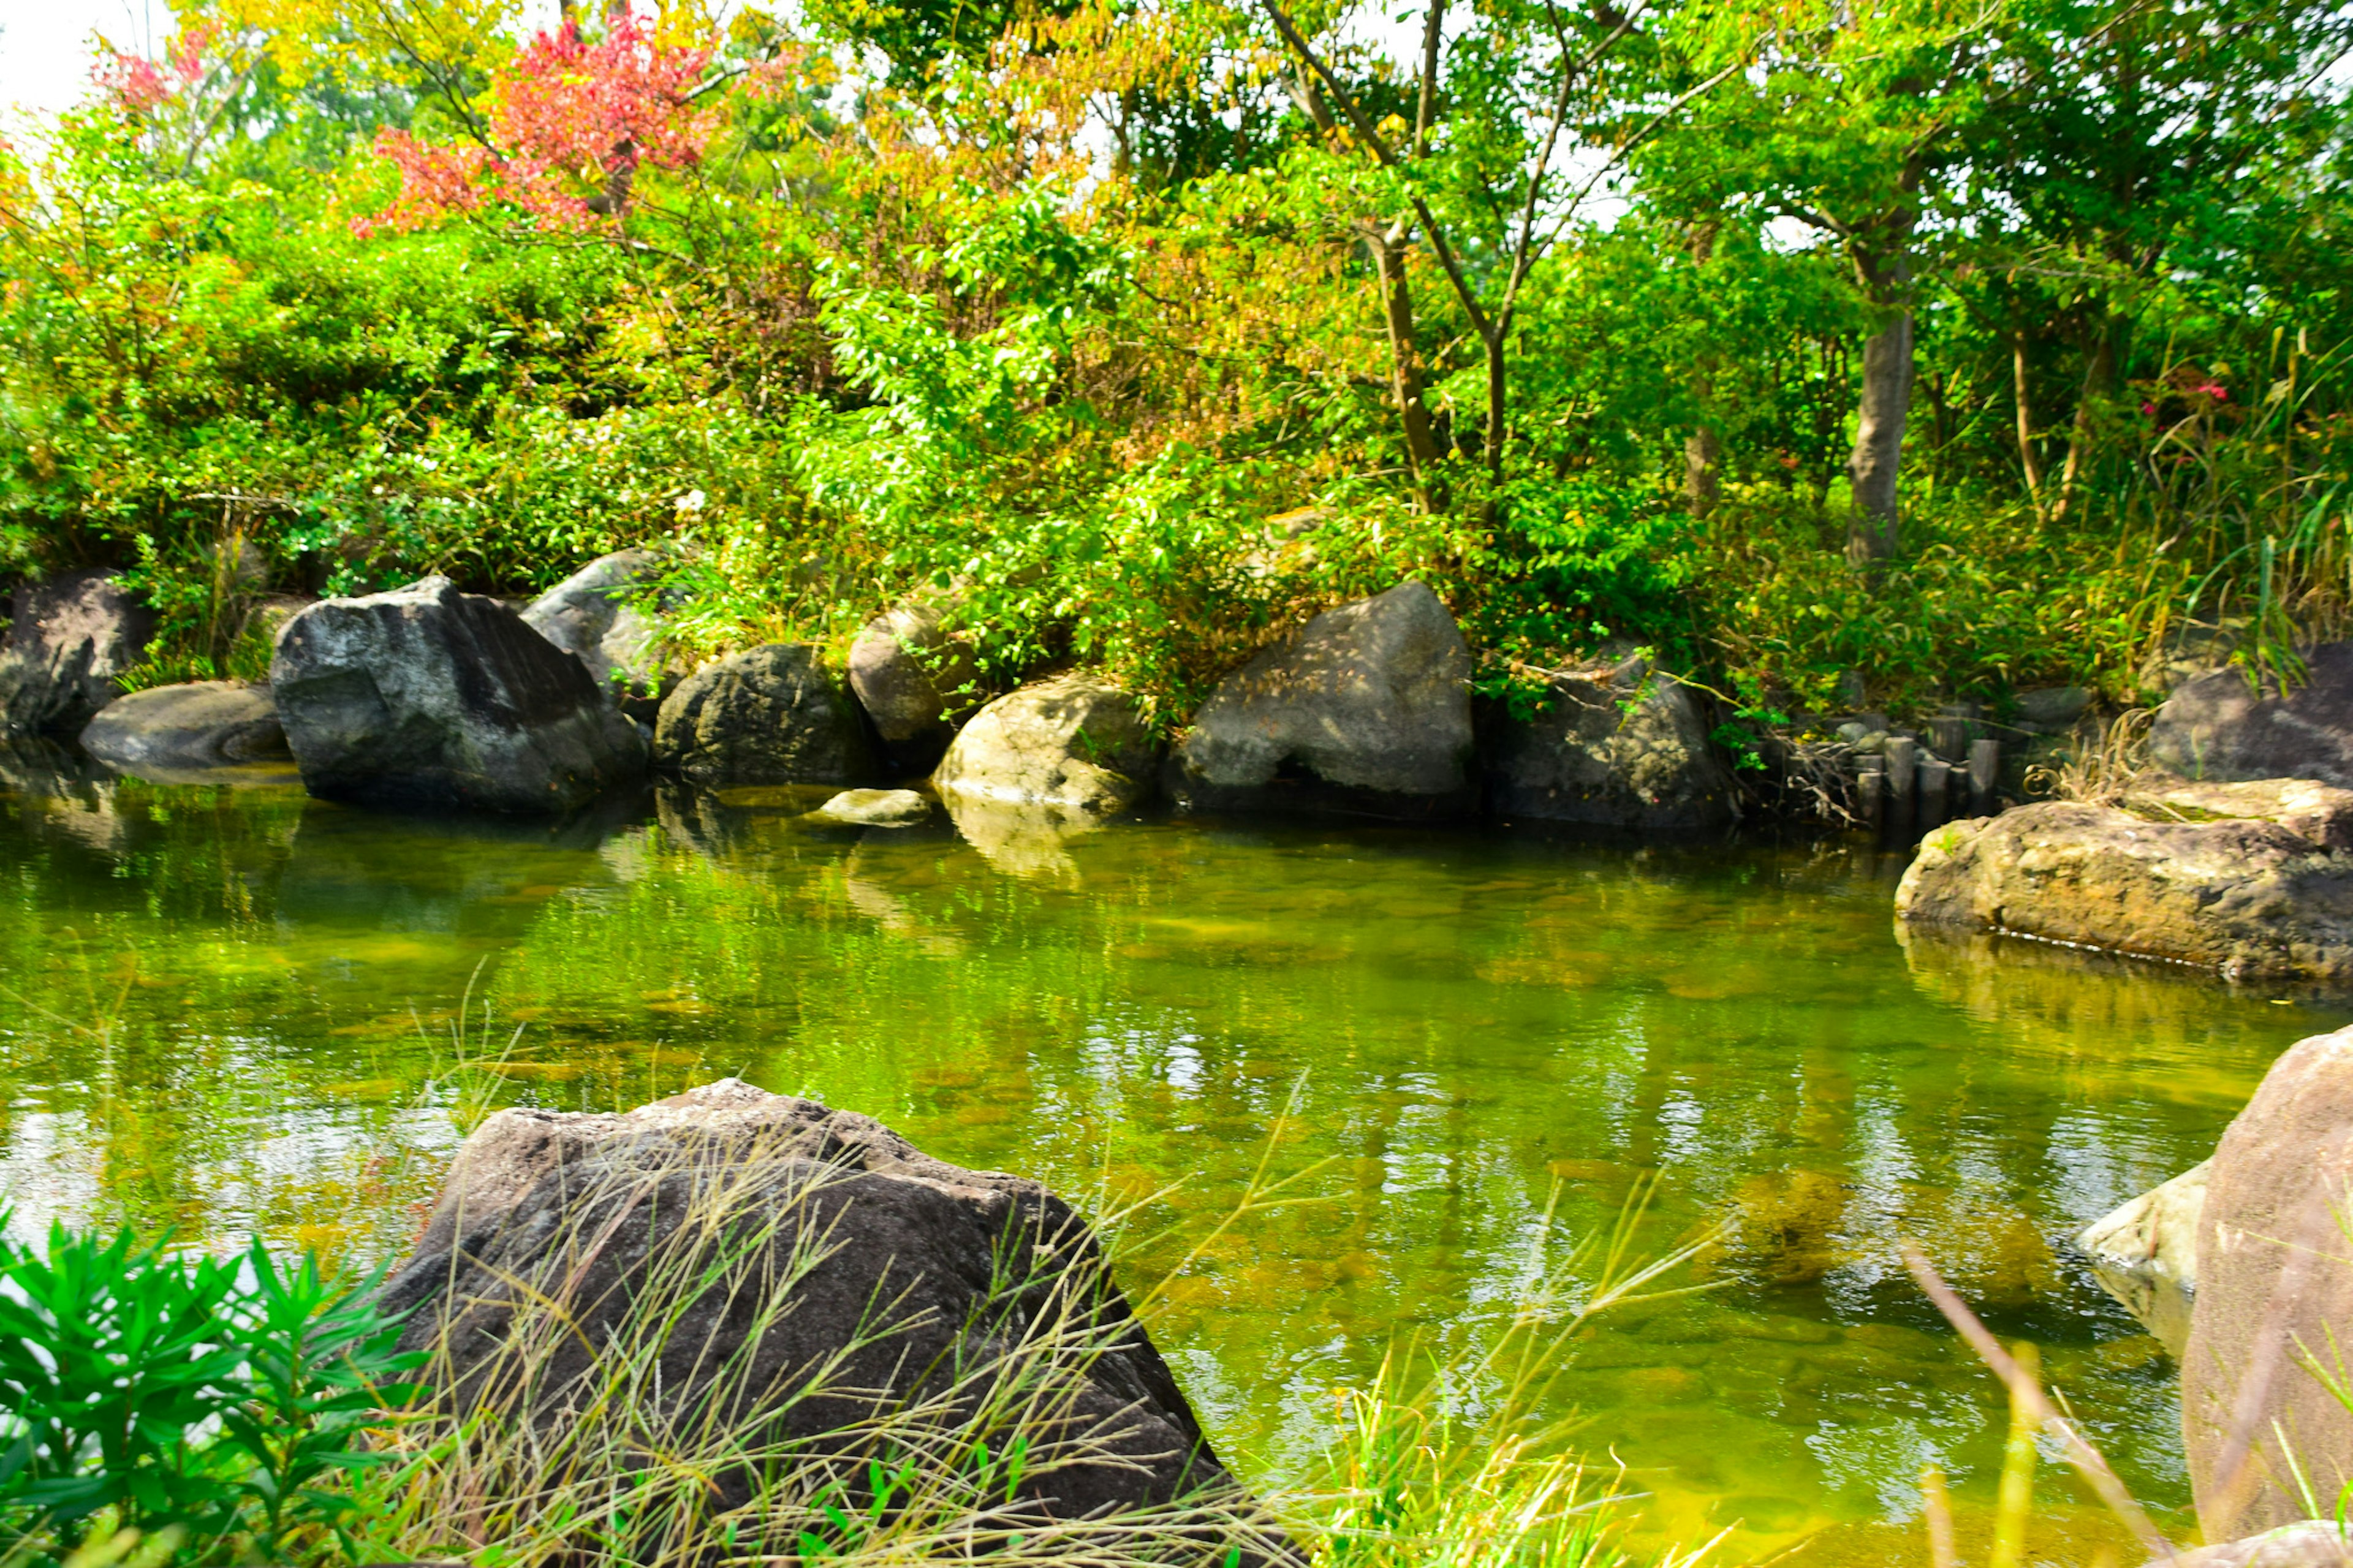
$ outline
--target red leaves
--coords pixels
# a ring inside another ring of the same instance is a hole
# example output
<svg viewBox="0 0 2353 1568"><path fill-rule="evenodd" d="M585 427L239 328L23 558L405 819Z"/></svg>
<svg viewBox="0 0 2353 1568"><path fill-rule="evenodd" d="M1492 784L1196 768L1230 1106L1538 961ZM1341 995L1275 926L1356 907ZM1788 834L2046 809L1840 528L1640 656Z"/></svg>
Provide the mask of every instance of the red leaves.
<svg viewBox="0 0 2353 1568"><path fill-rule="evenodd" d="M107 59L92 71L95 84L130 114L146 114L173 100L206 73L205 51L212 41L212 29L199 26L187 27L173 39L161 60L125 52L104 45Z"/></svg>
<svg viewBox="0 0 2353 1568"><path fill-rule="evenodd" d="M399 131L380 133L375 150L402 173L400 195L384 214L353 223L356 232L410 229L497 201L519 207L541 226L577 229L595 222L601 196L615 216L639 165L681 170L697 163L718 119L718 110L697 109L695 93L712 54L709 48L662 43L632 14L621 14L601 38L590 43L573 24L534 37L493 84L490 143L428 144Z"/></svg>

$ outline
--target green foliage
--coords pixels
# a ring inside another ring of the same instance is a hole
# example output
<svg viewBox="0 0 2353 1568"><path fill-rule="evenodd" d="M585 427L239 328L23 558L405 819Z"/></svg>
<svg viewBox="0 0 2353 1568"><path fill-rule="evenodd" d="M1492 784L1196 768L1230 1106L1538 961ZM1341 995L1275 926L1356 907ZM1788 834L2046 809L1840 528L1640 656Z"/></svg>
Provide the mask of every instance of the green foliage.
<svg viewBox="0 0 2353 1568"><path fill-rule="evenodd" d="M11 1539L12 1560L49 1561L71 1552L91 1532L175 1531L203 1550L233 1540L261 1562L290 1561L333 1537L361 1503L336 1481L384 1461L364 1450L364 1434L415 1391L393 1380L418 1361L395 1353L397 1325L385 1322L369 1302L375 1282L332 1281L311 1258L285 1265L258 1243L233 1259L181 1257L124 1231L108 1238L54 1227L44 1249L0 1239L0 1386L7 1393L0 1429L0 1524Z"/></svg>

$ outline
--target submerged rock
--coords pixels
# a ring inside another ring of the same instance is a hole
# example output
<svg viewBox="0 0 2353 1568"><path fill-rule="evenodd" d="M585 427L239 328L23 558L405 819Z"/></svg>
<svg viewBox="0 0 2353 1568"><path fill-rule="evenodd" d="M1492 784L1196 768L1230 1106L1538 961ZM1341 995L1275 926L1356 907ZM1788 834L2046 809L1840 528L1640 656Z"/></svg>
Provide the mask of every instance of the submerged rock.
<svg viewBox="0 0 2353 1568"><path fill-rule="evenodd" d="M2174 1568L2353 1568L2353 1539L2334 1521L2304 1520L2242 1539L2178 1552L2172 1560Z"/></svg>
<svg viewBox="0 0 2353 1568"><path fill-rule="evenodd" d="M868 788L845 791L833 796L800 820L816 826L898 827L918 826L933 818L933 803L913 790Z"/></svg>
<svg viewBox="0 0 2353 1568"><path fill-rule="evenodd" d="M2154 823L2120 807L2052 802L1947 826L1926 836L1896 893L1896 914L1915 928L1995 931L2213 968L2234 979L2304 980L2353 985L2353 858L2339 856L2280 822L2253 818Z"/></svg>
<svg viewBox="0 0 2353 1568"><path fill-rule="evenodd" d="M559 651L497 600L461 593L438 575L389 594L321 601L291 620L279 637L271 675L279 717L307 787L313 795L372 805L444 806L506 813L568 812L644 776L645 743L634 726L605 700L578 660Z"/></svg>
<svg viewBox="0 0 2353 1568"><path fill-rule="evenodd" d="M1636 657L1600 669L1557 673L1548 681L1542 710L1529 721L1514 720L1502 704L1485 705L1479 718L1480 748L1489 811L1497 816L1642 830L1705 830L1727 826L1736 816L1733 778L1710 742L1707 724L1691 691L1678 681L1654 673L1646 659Z"/></svg>
<svg viewBox="0 0 2353 1568"><path fill-rule="evenodd" d="M0 644L0 719L9 730L68 737L79 733L92 717L121 694L119 679L142 659L155 626L153 613L110 574L89 570L16 588L5 646Z"/></svg>
<svg viewBox="0 0 2353 1568"><path fill-rule="evenodd" d="M787 644L761 646L721 659L692 674L662 703L656 728L653 753L658 763L698 784L712 785L809 783L853 785L869 778L878 770L867 730L852 700L813 645Z"/></svg>
<svg viewBox="0 0 2353 1568"><path fill-rule="evenodd" d="M290 755L269 686L238 681L206 681L148 689L121 697L94 717L82 731L79 742L92 756L121 771L145 775L193 773Z"/></svg>
<svg viewBox="0 0 2353 1568"><path fill-rule="evenodd" d="M689 672L665 647L660 624L633 602L652 588L671 563L658 552L638 547L601 556L533 601L522 613L522 620L554 645L579 658L597 685L634 718L651 721L662 702Z"/></svg>
<svg viewBox="0 0 2353 1568"><path fill-rule="evenodd" d="M2235 667L2213 670L2179 684L2158 710L2148 738L2149 755L2158 764L2189 779L2227 781L2293 776L2353 788L2353 641L2321 644L2305 651L2308 679L2285 694L2268 679L2260 690Z"/></svg>
<svg viewBox="0 0 2353 1568"><path fill-rule="evenodd" d="M2312 1371L2314 1362L2337 1377L2353 1313L2353 1245L2345 1235L2343 1207L2353 1175L2353 1029L2306 1038L2274 1061L2250 1102L2228 1126L2211 1162L2198 1226L2197 1287L2182 1366L2181 1406L2186 1453L2201 1530L2209 1540L2223 1540L2306 1519L2299 1475L2320 1499L2335 1499L2353 1478L2353 1415Z"/></svg>
<svg viewBox="0 0 2353 1568"><path fill-rule="evenodd" d="M740 1506L761 1483L741 1455L764 1449L792 1455L764 1479L772 1498L810 1500L835 1480L857 1493L870 1458L892 1462L907 1451L972 1456L982 1439L1001 1458L1017 1436L1027 1447L1019 1468L975 1479L976 1508L1062 1521L1237 1491L1152 1341L1133 1317L1082 1218L1038 1182L938 1162L871 1119L726 1079L618 1115L509 1109L491 1115L460 1148L413 1254L383 1288L385 1309L409 1312L401 1346L442 1354L424 1373L440 1392L442 1417L483 1409L565 1420L584 1454L625 1459L649 1447L703 1471L717 1508ZM614 1368L642 1367L617 1406L605 1402ZM763 1542L750 1515L737 1550L792 1550L791 1539ZM1196 1542L1198 1561L1224 1558L1222 1540ZM610 1444L582 1408L608 1409Z"/></svg>
<svg viewBox="0 0 2353 1568"><path fill-rule="evenodd" d="M1262 651L1217 688L1173 752L1168 769L1170 795L1187 808L1338 810L1394 816L1446 816L1468 811L1476 799L1470 767L1473 739L1470 699L1471 654L1451 613L1427 584L1414 581L1316 616L1294 636Z"/></svg>
<svg viewBox="0 0 2353 1568"><path fill-rule="evenodd" d="M942 759L934 782L953 809L966 802L1099 818L1132 809L1149 795L1158 743L1132 697L1091 674L1075 672L1019 689L986 705L957 735Z"/></svg>
<svg viewBox="0 0 2353 1568"><path fill-rule="evenodd" d="M2205 1197L2209 1162L2201 1163L2126 1203L2078 1234L2077 1244L2091 1258L2102 1284L2179 1357L2186 1345L2190 1301L2195 1289L2198 1226Z"/></svg>
<svg viewBox="0 0 2353 1568"><path fill-rule="evenodd" d="M943 631L939 612L927 605L902 605L870 623L852 644L847 663L850 688L873 725L892 764L909 772L927 771L938 763L952 737L955 721L970 711L971 700L964 692L977 675L968 645Z"/></svg>

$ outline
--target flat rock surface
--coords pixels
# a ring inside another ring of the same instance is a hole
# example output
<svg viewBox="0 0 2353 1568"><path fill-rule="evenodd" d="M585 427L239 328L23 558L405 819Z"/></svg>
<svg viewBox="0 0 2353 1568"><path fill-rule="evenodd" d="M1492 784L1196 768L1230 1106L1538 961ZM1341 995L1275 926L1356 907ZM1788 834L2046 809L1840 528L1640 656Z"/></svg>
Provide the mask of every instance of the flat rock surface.
<svg viewBox="0 0 2353 1568"><path fill-rule="evenodd" d="M2308 679L2285 694L2268 682L2259 690L2236 667L2211 670L2179 685L2159 709L2149 733L2148 754L2161 766L2186 778L2219 782L2295 776L2353 789L2353 643L2337 642L2305 649Z"/></svg>
<svg viewBox="0 0 2353 1568"><path fill-rule="evenodd" d="M1482 704L1478 728L1488 810L1494 816L1640 830L1688 831L1720 828L1735 819L1734 780L1709 740L1708 726L1692 692L1674 679L1656 674L1644 658L1634 658L1598 669L1556 673L1547 683L1542 708L1529 719L1514 719L1504 703Z"/></svg>
<svg viewBox="0 0 2353 1568"><path fill-rule="evenodd" d="M2353 791L2299 778L2272 778L2236 782L2194 781L2160 775L2136 780L2119 803L2126 811L2153 822L2197 822L2237 819L2274 822L2327 850L2353 848Z"/></svg>
<svg viewBox="0 0 2353 1568"><path fill-rule="evenodd" d="M136 773L192 772L290 756L269 686L258 683L213 680L148 689L121 697L94 717L81 733L80 743L92 756L118 769Z"/></svg>
<svg viewBox="0 0 2353 1568"><path fill-rule="evenodd" d="M1471 808L1476 795L1471 773L1473 737L1470 696L1471 655L1451 612L1428 585L1415 581L1317 615L1293 636L1265 649L1223 682L1198 710L1169 758L1169 793L1182 805L1200 809L1327 809L1404 816L1451 815Z"/></svg>
<svg viewBox="0 0 2353 1568"><path fill-rule="evenodd" d="M5 645L0 643L0 719L10 730L69 737L79 732L94 715L121 694L118 679L142 659L154 629L153 615L110 574L90 570L16 588Z"/></svg>
<svg viewBox="0 0 2353 1568"><path fill-rule="evenodd" d="M2213 968L2234 979L2308 980L2335 987L2353 985L2353 863L2274 821L2238 818L2200 822L2151 822L2121 808L2074 803L2046 803L1946 826L1926 836L1897 891L1896 913L1915 927L1995 931Z"/></svg>
<svg viewBox="0 0 2353 1568"><path fill-rule="evenodd" d="M820 650L809 644L777 644L747 649L706 666L683 681L662 704L655 729L655 762L700 784L715 785L807 783L858 785L871 778L879 769L863 720L839 679L825 666Z"/></svg>
<svg viewBox="0 0 2353 1568"><path fill-rule="evenodd" d="M2353 1475L2353 1416L2307 1368L2315 1360L2336 1374L2340 1352L2353 1352L2353 1246L2343 1227L2348 1184L2353 1184L2353 1029L2301 1040L2275 1060L2251 1100L2225 1131L2211 1163L2198 1226L2197 1287L2182 1366L2181 1405L2185 1446L2201 1528L2209 1540L2223 1540L2301 1521L2308 1514L2290 1467L2300 1464L2317 1497L2333 1500Z"/></svg>
<svg viewBox="0 0 2353 1568"><path fill-rule="evenodd" d="M1160 748L1133 698L1092 674L1075 672L1024 687L987 705L957 733L934 774L934 784L952 805L961 801L1096 818L1129 810L1149 795Z"/></svg>
<svg viewBox="0 0 2353 1568"><path fill-rule="evenodd" d="M643 779L645 746L637 728L606 700L577 659L559 651L497 600L460 593L446 578L429 577L404 589L364 597L324 600L296 616L280 635L271 675L280 720L311 794L364 805L527 813L568 812Z"/></svg>
<svg viewBox="0 0 2353 1568"><path fill-rule="evenodd" d="M448 1347L436 1383L459 1409L485 1405L551 1415L580 1405L604 1350L649 1310L664 1317L648 1381L660 1398L629 1412L631 1439L684 1450L694 1439L664 1439L665 1421L688 1428L712 1418L735 1444L795 1444L802 1470L859 1478L877 1440L861 1423L910 1423L959 1452L985 1435L1002 1451L1012 1422L1031 1443L1025 1476L1007 1482L1010 1500L1046 1517L1066 1519L1233 1487L1166 1364L1111 1279L1088 1225L1037 1182L934 1160L873 1120L726 1079L618 1115L506 1109L487 1119L459 1150L412 1256L383 1287L385 1309L410 1311L404 1348ZM1018 1365L1027 1377L977 1428L971 1393ZM719 1466L712 1480L730 1503L748 1491L747 1478Z"/></svg>

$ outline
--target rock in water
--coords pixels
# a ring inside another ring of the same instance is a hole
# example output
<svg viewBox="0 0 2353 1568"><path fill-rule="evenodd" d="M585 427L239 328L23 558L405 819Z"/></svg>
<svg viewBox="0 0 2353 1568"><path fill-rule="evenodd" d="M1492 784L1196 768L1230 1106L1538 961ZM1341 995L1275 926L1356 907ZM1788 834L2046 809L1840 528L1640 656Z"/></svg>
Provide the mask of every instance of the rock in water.
<svg viewBox="0 0 2353 1568"><path fill-rule="evenodd" d="M1690 690L1672 678L1655 675L1645 659L1636 656L1607 669L1556 674L1548 684L1542 710L1528 721L1514 721L1500 703L1482 711L1480 728L1488 809L1496 816L1644 830L1687 831L1722 828L1736 816L1733 778L1709 742L1708 727Z"/></svg>
<svg viewBox="0 0 2353 1568"><path fill-rule="evenodd" d="M2340 1377L2339 1352L2353 1352L2353 1245L2345 1233L2348 1184L2353 1181L2353 1028L2304 1039L2276 1059L2248 1105L2227 1128L2211 1160L2199 1224L2197 1288L2180 1374L2185 1445L2201 1529L2209 1541L2221 1541L2302 1520L2309 1514L2294 1477L2298 1468L2325 1507L2353 1477L2353 1415L2311 1372L2314 1363Z"/></svg>
<svg viewBox="0 0 2353 1568"><path fill-rule="evenodd" d="M2148 754L2161 766L2190 779L2230 781L2284 777L2305 778L2353 789L2353 641L2318 645L2306 651L2308 679L2284 695L2270 682L2259 692L2235 667L2213 670L2180 684L2160 708L2149 734Z"/></svg>
<svg viewBox="0 0 2353 1568"><path fill-rule="evenodd" d="M460 1149L413 1254L384 1288L382 1306L405 1312L404 1348L438 1350L443 1362L427 1369L447 1417L479 1410L565 1421L564 1464L659 1452L715 1490L711 1511L741 1506L754 1488L747 1454L771 1453L771 1502L814 1502L831 1480L859 1496L871 1458L892 1465L904 1453L976 1458L978 1439L1002 1462L1016 1436L1028 1445L1018 1470L988 1477L925 1472L924 1489L973 1484L976 1508L1065 1520L1235 1489L1166 1366L1111 1279L1087 1224L1039 1183L933 1160L873 1120L726 1079L618 1115L505 1109L487 1119ZM785 1540L738 1539L739 1550L793 1550L794 1508L776 1505L744 1517L748 1531L775 1518ZM1225 1555L1219 1540L1185 1559L1215 1563Z"/></svg>
<svg viewBox="0 0 2353 1568"><path fill-rule="evenodd" d="M80 734L82 748L109 765L135 773L185 773L290 755L269 686L237 681L206 681L148 689L121 697L94 717Z"/></svg>
<svg viewBox="0 0 2353 1568"><path fill-rule="evenodd" d="M1469 693L1471 654L1450 612L1427 584L1409 581L1383 594L1317 615L1293 638L1265 649L1222 683L1199 710L1169 760L1170 793L1188 808L1342 810L1393 816L1443 816L1468 810L1476 799L1469 768L1473 741Z"/></svg>
<svg viewBox="0 0 2353 1568"><path fill-rule="evenodd" d="M2047 803L1947 826L1926 836L1896 893L1896 913L1914 929L1996 931L2214 968L2232 979L2306 980L2337 985L2353 984L2353 858L2333 853L2282 822L2254 818L2154 822L2123 809L2086 804Z"/></svg>
<svg viewBox="0 0 2353 1568"><path fill-rule="evenodd" d="M932 803L915 791L902 789L886 790L868 788L847 791L837 795L800 819L812 826L822 826L898 828L923 825L934 815Z"/></svg>
<svg viewBox="0 0 2353 1568"><path fill-rule="evenodd" d="M2177 1552L2172 1561L2173 1568L2353 1568L2353 1541L2332 1521L2306 1520L2240 1540Z"/></svg>
<svg viewBox="0 0 2353 1568"><path fill-rule="evenodd" d="M876 762L864 723L854 704L813 646L795 644L754 647L708 665L689 678L662 703L656 729L654 753L658 763L702 784L859 784L876 773Z"/></svg>
<svg viewBox="0 0 2353 1568"><path fill-rule="evenodd" d="M668 565L668 559L651 549L630 549L600 557L535 599L522 613L522 620L554 645L579 658L601 689L609 693L633 717L651 721L661 703L687 673L665 650L659 624L631 602L653 586Z"/></svg>
<svg viewBox="0 0 2353 1568"><path fill-rule="evenodd" d="M984 706L950 744L934 776L934 784L951 803L970 802L1094 819L1131 809L1149 794L1158 745L1133 698L1096 678L1080 671L1023 688Z"/></svg>
<svg viewBox="0 0 2353 1568"><path fill-rule="evenodd" d="M0 715L8 730L68 736L79 732L94 714L121 695L118 679L142 659L153 631L153 615L108 574L94 571L66 574L47 582L19 586L14 596L14 613L0 656Z"/></svg>
<svg viewBox="0 0 2353 1568"><path fill-rule="evenodd" d="M635 726L604 700L577 659L558 650L497 600L461 593L438 575L390 593L322 601L294 617L279 636L271 685L287 739L311 795L365 805L415 807L446 806L508 813L566 812L642 779L646 748Z"/></svg>
<svg viewBox="0 0 2353 1568"><path fill-rule="evenodd" d="M911 772L928 770L938 762L954 733L954 724L970 707L963 690L976 676L968 645L944 633L937 610L924 605L902 605L869 623L853 644L848 658L848 680L894 765Z"/></svg>
<svg viewBox="0 0 2353 1568"><path fill-rule="evenodd" d="M2179 1358L2187 1339L2189 1306L2195 1288L2197 1237L2210 1165L2202 1163L2132 1199L2080 1233L2076 1244L2089 1256L2101 1283Z"/></svg>

